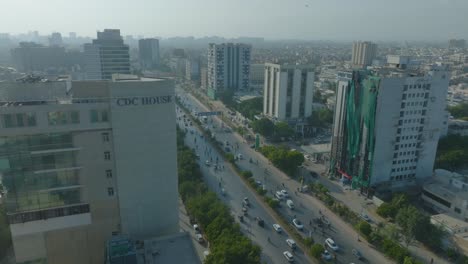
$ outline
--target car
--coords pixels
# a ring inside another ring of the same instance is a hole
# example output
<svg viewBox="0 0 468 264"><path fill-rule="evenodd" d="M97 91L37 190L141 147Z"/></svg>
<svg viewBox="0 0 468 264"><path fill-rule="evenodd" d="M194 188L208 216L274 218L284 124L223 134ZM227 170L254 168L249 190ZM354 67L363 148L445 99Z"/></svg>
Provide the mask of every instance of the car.
<svg viewBox="0 0 468 264"><path fill-rule="evenodd" d="M334 251L338 251L339 249L339 248L332 238L328 238L325 240L325 244Z"/></svg>
<svg viewBox="0 0 468 264"><path fill-rule="evenodd" d="M239 153L237 156L237 159L242 160L243 159L243 155Z"/></svg>
<svg viewBox="0 0 468 264"><path fill-rule="evenodd" d="M201 157L200 156L197 152L196 154L196 157L197 159Z"/></svg>
<svg viewBox="0 0 468 264"><path fill-rule="evenodd" d="M296 247L296 244L294 240L289 238L287 240L286 238L286 242L290 248L291 247L293 249L297 248Z"/></svg>
<svg viewBox="0 0 468 264"><path fill-rule="evenodd" d="M199 224L195 224L194 223L193 228L196 234L200 233L200 229L198 225Z"/></svg>
<svg viewBox="0 0 468 264"><path fill-rule="evenodd" d="M370 217L366 214L365 213L361 213L360 216L362 219L368 222L372 222L371 221Z"/></svg>
<svg viewBox="0 0 468 264"><path fill-rule="evenodd" d="M205 240L203 240L203 236L202 235L198 233L198 234L195 235L196 240L200 243L201 243Z"/></svg>
<svg viewBox="0 0 468 264"><path fill-rule="evenodd" d="M284 195L279 191L278 190L275 194L275 197L279 200L281 201L284 200Z"/></svg>
<svg viewBox="0 0 468 264"><path fill-rule="evenodd" d="M303 230L304 227L301 221L295 218L292 221L293 225L299 230Z"/></svg>
<svg viewBox="0 0 468 264"><path fill-rule="evenodd" d="M262 186L262 182L258 180L255 181L258 186Z"/></svg>
<svg viewBox="0 0 468 264"><path fill-rule="evenodd" d="M211 161L207 160L205 161L205 165L209 167L210 166L210 162Z"/></svg>
<svg viewBox="0 0 468 264"><path fill-rule="evenodd" d="M223 187L221 190L221 193L224 197L226 194L225 190Z"/></svg>
<svg viewBox="0 0 468 264"><path fill-rule="evenodd" d="M225 152L229 152L232 150L227 146L224 148Z"/></svg>
<svg viewBox="0 0 468 264"><path fill-rule="evenodd" d="M284 251L283 254L285 258L286 258L288 262L293 262L294 260L294 258L292 254L288 251Z"/></svg>
<svg viewBox="0 0 468 264"><path fill-rule="evenodd" d="M264 220L259 217L255 217L255 219L257 223L260 227L264 227Z"/></svg>
<svg viewBox="0 0 468 264"><path fill-rule="evenodd" d="M322 216L321 220L323 224L329 226L330 224L330 222L327 218L323 217Z"/></svg>
<svg viewBox="0 0 468 264"><path fill-rule="evenodd" d="M248 209L247 208L243 206L242 209L243 215L246 216L247 216L248 213L247 212Z"/></svg>
<svg viewBox="0 0 468 264"><path fill-rule="evenodd" d="M352 249L352 254L359 260L361 260L363 258L361 252L356 249Z"/></svg>
<svg viewBox="0 0 468 264"><path fill-rule="evenodd" d="M273 226L274 230L278 233L281 233L282 231L282 227L278 224L273 224Z"/></svg>
<svg viewBox="0 0 468 264"><path fill-rule="evenodd" d="M318 174L316 172L312 171L310 171L310 174L313 178L317 178L318 176Z"/></svg>
<svg viewBox="0 0 468 264"><path fill-rule="evenodd" d="M321 255L323 259L327 260L331 260L332 259L332 255L326 250L321 254L323 255Z"/></svg>
<svg viewBox="0 0 468 264"><path fill-rule="evenodd" d="M283 194L283 196L287 198L288 196L289 198L289 195L287 191L283 189L284 190L279 191Z"/></svg>
<svg viewBox="0 0 468 264"><path fill-rule="evenodd" d="M254 149L255 148L255 144L253 144L249 146L251 147L249 148Z"/></svg>

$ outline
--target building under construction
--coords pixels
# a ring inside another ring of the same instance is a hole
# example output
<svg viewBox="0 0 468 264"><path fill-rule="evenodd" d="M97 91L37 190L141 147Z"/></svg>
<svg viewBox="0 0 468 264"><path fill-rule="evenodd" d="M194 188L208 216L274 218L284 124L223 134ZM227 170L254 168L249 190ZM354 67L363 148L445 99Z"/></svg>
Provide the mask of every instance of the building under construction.
<svg viewBox="0 0 468 264"><path fill-rule="evenodd" d="M438 140L443 127L447 125L445 110L446 105L445 100L450 77L447 66L441 65L433 65L423 70L407 70L405 66L400 64L371 71L354 71L350 79L339 81L337 92L330 165L330 173L334 176L350 181L353 188L359 188L364 192L368 192L369 188L402 186L416 183L420 180L432 175Z"/></svg>

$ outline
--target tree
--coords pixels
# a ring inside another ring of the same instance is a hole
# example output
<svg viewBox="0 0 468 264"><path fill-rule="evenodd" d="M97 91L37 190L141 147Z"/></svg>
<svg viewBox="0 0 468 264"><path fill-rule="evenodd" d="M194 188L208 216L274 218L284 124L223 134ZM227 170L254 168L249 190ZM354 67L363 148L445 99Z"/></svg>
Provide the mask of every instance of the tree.
<svg viewBox="0 0 468 264"><path fill-rule="evenodd" d="M315 243L317 244L312 245L311 249L310 250L312 256L318 259L322 257L321 256L325 249L324 248L321 244Z"/></svg>
<svg viewBox="0 0 468 264"><path fill-rule="evenodd" d="M368 222L364 221L360 221L358 224L358 229L366 238L370 235L372 231L372 227L371 226Z"/></svg>
<svg viewBox="0 0 468 264"><path fill-rule="evenodd" d="M461 103L461 104L454 106L452 106L448 107L448 110L452 116L458 119L464 118L468 117L468 103Z"/></svg>
<svg viewBox="0 0 468 264"><path fill-rule="evenodd" d="M314 127L326 127L330 126L333 122L333 113L330 109L326 108L323 108L312 112L312 115L307 118L308 124Z"/></svg>
<svg viewBox="0 0 468 264"><path fill-rule="evenodd" d="M413 206L407 206L400 209L396 217L396 221L402 230L402 236L407 248L415 238L418 231L417 229L419 224L423 221L423 216L418 210L418 209Z"/></svg>
<svg viewBox="0 0 468 264"><path fill-rule="evenodd" d="M274 134L279 137L290 137L294 135L294 130L285 122L277 122L275 125L274 130Z"/></svg>
<svg viewBox="0 0 468 264"><path fill-rule="evenodd" d="M219 99L227 106L233 106L234 104L234 91L231 89L226 89L219 94Z"/></svg>
<svg viewBox="0 0 468 264"><path fill-rule="evenodd" d="M248 119L253 120L255 119L255 115L262 113L263 109L263 98L259 97L258 97L243 101L240 103L236 105L236 109L245 117L250 118Z"/></svg>
<svg viewBox="0 0 468 264"><path fill-rule="evenodd" d="M317 103L321 103L325 104L327 101L327 99L323 96L322 95L320 91L321 90L316 90L314 93L313 97L313 101Z"/></svg>
<svg viewBox="0 0 468 264"><path fill-rule="evenodd" d="M269 137L273 135L275 127L274 123L270 120L266 118L261 118L263 119L253 121L252 123L252 127L254 131L255 132L261 134L262 136Z"/></svg>

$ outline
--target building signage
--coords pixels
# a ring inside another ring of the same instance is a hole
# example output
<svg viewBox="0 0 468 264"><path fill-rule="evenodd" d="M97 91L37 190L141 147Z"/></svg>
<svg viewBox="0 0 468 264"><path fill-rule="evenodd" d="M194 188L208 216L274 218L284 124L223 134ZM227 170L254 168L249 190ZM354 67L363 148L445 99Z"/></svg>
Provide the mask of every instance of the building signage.
<svg viewBox="0 0 468 264"><path fill-rule="evenodd" d="M170 103L172 102L172 98L171 94L166 96L158 96L140 97L136 97L120 98L116 99L116 102L118 106L136 106L153 105Z"/></svg>

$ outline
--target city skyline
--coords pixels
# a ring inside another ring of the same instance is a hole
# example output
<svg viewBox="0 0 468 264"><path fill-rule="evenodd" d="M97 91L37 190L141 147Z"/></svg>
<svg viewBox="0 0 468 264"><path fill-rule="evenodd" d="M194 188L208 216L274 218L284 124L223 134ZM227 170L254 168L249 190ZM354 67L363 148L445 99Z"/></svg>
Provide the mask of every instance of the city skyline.
<svg viewBox="0 0 468 264"><path fill-rule="evenodd" d="M239 37L263 37L267 39L340 40L372 40L376 41L403 40L415 40L428 41L455 38L468 38L468 33L463 27L468 23L468 19L463 12L468 9L468 2L460 0L394 1L390 4L382 1L361 0L359 3L340 0L327 1L321 0L269 1L259 0L251 1L243 0L220 3L219 1L205 0L186 2L181 0L167 1L156 1L138 0L130 2L121 0L110 1L104 0L96 3L90 0L82 0L79 6L55 0L48 0L37 3L25 0L3 3L4 10L15 10L22 9L22 12L8 12L3 17L4 21L15 21L15 23L1 23L9 27L0 27L0 32L15 34L35 30L43 34L76 32L80 35L92 37L101 28L120 28L123 35L141 35L147 37L158 36L164 38L179 36L187 36L202 37L206 36ZM110 7L112 5L112 12L102 12ZM223 26L219 22L219 17L223 17ZM54 6L54 8L41 8L45 6ZM32 27L31 20L36 21ZM257 12L262 9L266 12ZM41 9L40 13L34 11Z"/></svg>

